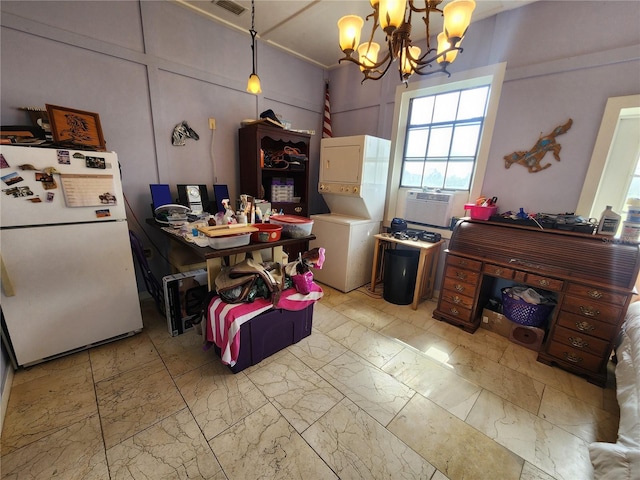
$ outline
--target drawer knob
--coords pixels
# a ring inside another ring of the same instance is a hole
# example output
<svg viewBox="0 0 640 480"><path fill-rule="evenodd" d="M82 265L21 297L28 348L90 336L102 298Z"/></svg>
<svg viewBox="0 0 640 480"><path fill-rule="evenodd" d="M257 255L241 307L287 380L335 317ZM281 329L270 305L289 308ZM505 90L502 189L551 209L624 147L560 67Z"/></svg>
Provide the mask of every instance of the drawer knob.
<svg viewBox="0 0 640 480"><path fill-rule="evenodd" d="M504 272L505 271L501 268L496 268L495 270L495 274L500 275L502 275Z"/></svg>
<svg viewBox="0 0 640 480"><path fill-rule="evenodd" d="M545 287L551 286L549 280L545 279L540 279L538 282L539 285Z"/></svg>
<svg viewBox="0 0 640 480"><path fill-rule="evenodd" d="M301 213L302 211L302 207L298 206L299 207L295 207L294 209L296 212L297 213Z"/></svg>
<svg viewBox="0 0 640 480"><path fill-rule="evenodd" d="M590 306L585 306L581 305L580 308L581 313L586 316L590 317L594 317L600 314L600 311Z"/></svg>
<svg viewBox="0 0 640 480"><path fill-rule="evenodd" d="M456 304L460 304L462 301L462 300L459 296L455 295L457 296L452 297L452 302Z"/></svg>
<svg viewBox="0 0 640 480"><path fill-rule="evenodd" d="M563 355L566 360L573 363L579 363L583 361L583 358L576 355L572 353L564 352L563 351Z"/></svg>
<svg viewBox="0 0 640 480"><path fill-rule="evenodd" d="M585 348L589 347L589 343L581 338L582 337L569 337L569 341L571 345L577 348Z"/></svg>
<svg viewBox="0 0 640 480"><path fill-rule="evenodd" d="M599 299L602 298L603 294L603 293L596 290L589 290L587 293L587 295L591 298L595 299Z"/></svg>
<svg viewBox="0 0 640 480"><path fill-rule="evenodd" d="M462 259L458 261L458 265L463 266L467 266L468 264L469 263L465 260L462 260Z"/></svg>
<svg viewBox="0 0 640 480"><path fill-rule="evenodd" d="M459 311L455 308L450 308L450 312L451 314L456 316L459 315Z"/></svg>
<svg viewBox="0 0 640 480"><path fill-rule="evenodd" d="M577 329L584 332L590 332L594 330L595 330L595 326L586 321L582 321L580 322L576 322L575 324Z"/></svg>
<svg viewBox="0 0 640 480"><path fill-rule="evenodd" d="M457 271L456 273L456 277L463 280L467 278L467 274L463 272Z"/></svg>
<svg viewBox="0 0 640 480"><path fill-rule="evenodd" d="M455 290L459 292L463 292L465 289L465 287L463 285L459 284L455 284L454 287Z"/></svg>

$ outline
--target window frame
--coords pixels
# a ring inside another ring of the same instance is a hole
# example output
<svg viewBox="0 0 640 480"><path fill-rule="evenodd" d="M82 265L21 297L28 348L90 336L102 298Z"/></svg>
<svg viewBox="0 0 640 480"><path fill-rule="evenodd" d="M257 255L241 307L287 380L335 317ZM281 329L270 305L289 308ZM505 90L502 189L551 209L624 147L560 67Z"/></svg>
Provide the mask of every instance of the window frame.
<svg viewBox="0 0 640 480"><path fill-rule="evenodd" d="M640 94L626 96L610 97L607 101L600 127L577 207L575 212L588 212L589 217L598 218L607 204L612 205L617 213L624 211L625 198L619 198L614 200L604 192L619 191L621 195L626 195L629 187L628 180L629 172L633 172L638 153L624 157L620 157L611 154L619 131L621 120L627 117L636 117L640 111ZM620 185L625 185L625 191L620 190Z"/></svg>
<svg viewBox="0 0 640 480"><path fill-rule="evenodd" d="M400 187L400 183L409 109L409 102L411 98L425 96L484 85L490 85L489 96L474 170L468 195L464 199L465 204L469 198L476 198L480 196L488 162L492 136L495 125L500 97L506 69L506 62L452 74L451 77L431 77L421 81L412 82L407 85L401 84L396 87L393 122L391 140L391 152L389 176L387 195L387 204L385 210L385 224L389 224L392 218L396 216L400 200L405 198L407 191L415 188ZM453 211L453 215L463 215L463 211Z"/></svg>

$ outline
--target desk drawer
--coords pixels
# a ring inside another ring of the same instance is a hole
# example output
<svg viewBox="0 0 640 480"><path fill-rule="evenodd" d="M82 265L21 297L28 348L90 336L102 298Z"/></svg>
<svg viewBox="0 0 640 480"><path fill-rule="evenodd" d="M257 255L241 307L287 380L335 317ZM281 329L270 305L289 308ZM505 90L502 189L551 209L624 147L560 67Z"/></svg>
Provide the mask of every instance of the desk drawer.
<svg viewBox="0 0 640 480"><path fill-rule="evenodd" d="M449 290L458 294L467 296L472 297L475 295L476 286L467 283L459 280L455 278L445 277L443 282L443 286L444 290Z"/></svg>
<svg viewBox="0 0 640 480"><path fill-rule="evenodd" d="M607 353L609 349L609 342L581 333L563 327L558 325L554 334L553 341L561 343L582 351L601 357Z"/></svg>
<svg viewBox="0 0 640 480"><path fill-rule="evenodd" d="M603 339L606 341L610 341L617 333L618 328L614 325L607 323L566 312L560 312L557 324L580 333L586 334Z"/></svg>
<svg viewBox="0 0 640 480"><path fill-rule="evenodd" d="M455 255L450 255L450 253L447 257L447 265L459 267L471 270L480 271L481 267L481 262L479 261L471 260L463 257L459 257Z"/></svg>
<svg viewBox="0 0 640 480"><path fill-rule="evenodd" d="M564 283L562 280L531 274L527 274L524 281L529 285L547 290L556 291L561 291L563 287Z"/></svg>
<svg viewBox="0 0 640 480"><path fill-rule="evenodd" d="M455 305L458 305L470 310L473 308L473 298L462 294L455 290L451 290L446 288L442 292L442 300ZM473 294L473 291L470 293Z"/></svg>
<svg viewBox="0 0 640 480"><path fill-rule="evenodd" d="M603 359L599 357L578 349L553 341L550 345L548 351L549 354L566 363L572 364L594 372L598 372L601 363Z"/></svg>
<svg viewBox="0 0 640 480"><path fill-rule="evenodd" d="M567 289L567 293L597 301L600 301L617 305L622 306L626 305L627 295L619 294L596 288L578 284L570 283Z"/></svg>
<svg viewBox="0 0 640 480"><path fill-rule="evenodd" d="M476 285L478 281L480 274L479 272L476 272L456 267L458 266L447 265L446 269L445 276L471 285Z"/></svg>
<svg viewBox="0 0 640 480"><path fill-rule="evenodd" d="M622 313L622 308L607 304L569 295L566 295L562 305L562 310L574 313L581 316L592 319L617 325Z"/></svg>
<svg viewBox="0 0 640 480"><path fill-rule="evenodd" d="M470 322L471 318L471 309L467 308L462 305L457 305L453 303L446 301L442 298L439 305L438 310L445 314L455 318L462 321Z"/></svg>
<svg viewBox="0 0 640 480"><path fill-rule="evenodd" d="M500 278L511 279L514 277L514 270L496 265L490 264L485 264L483 269L483 273Z"/></svg>

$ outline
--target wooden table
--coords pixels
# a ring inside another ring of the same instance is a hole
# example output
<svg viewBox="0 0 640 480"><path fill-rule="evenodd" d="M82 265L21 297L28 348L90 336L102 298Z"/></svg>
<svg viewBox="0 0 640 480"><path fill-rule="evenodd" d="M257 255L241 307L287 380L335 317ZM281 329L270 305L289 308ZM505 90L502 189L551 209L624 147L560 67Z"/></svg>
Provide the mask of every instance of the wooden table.
<svg viewBox="0 0 640 480"><path fill-rule="evenodd" d="M270 251L272 260L282 262L283 254L283 247L289 245L298 244L305 241L308 250L308 242L316 238L314 234L301 238L282 238L278 241L265 243L252 243L243 246L221 249L214 249L210 247L201 247L187 240L177 233L180 229L176 229L174 234L171 228L164 228L153 219L146 219L146 223L161 231L173 241L189 248L198 254L206 263L209 289L211 290L215 284L215 279L223 266L227 266L234 265L242 261L246 258L246 254L250 252L253 259L259 262L263 261L262 256L264 251Z"/></svg>
<svg viewBox="0 0 640 480"><path fill-rule="evenodd" d="M437 267L441 245L445 242L441 240L433 243L413 240L403 240L394 238L392 234L385 233L373 235L375 239L374 254L374 258L370 289L374 292L378 274L383 271L384 265L384 251L389 248L394 248L398 245L419 249L420 251L415 287L413 295L412 309L416 310L421 299L426 297L430 299L433 294Z"/></svg>

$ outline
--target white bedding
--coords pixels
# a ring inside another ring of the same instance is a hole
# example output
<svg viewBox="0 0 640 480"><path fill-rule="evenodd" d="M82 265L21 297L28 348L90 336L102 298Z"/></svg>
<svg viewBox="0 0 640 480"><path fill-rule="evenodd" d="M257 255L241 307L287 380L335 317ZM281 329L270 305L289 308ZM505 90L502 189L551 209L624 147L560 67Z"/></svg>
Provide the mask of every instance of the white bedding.
<svg viewBox="0 0 640 480"><path fill-rule="evenodd" d="M634 302L628 309L621 334L621 340L616 350L617 362L615 371L617 390L617 398L620 409L620 419L617 442L615 444L600 442L594 442L589 447L590 458L594 469L594 479L599 480L640 480L640 302Z"/></svg>

